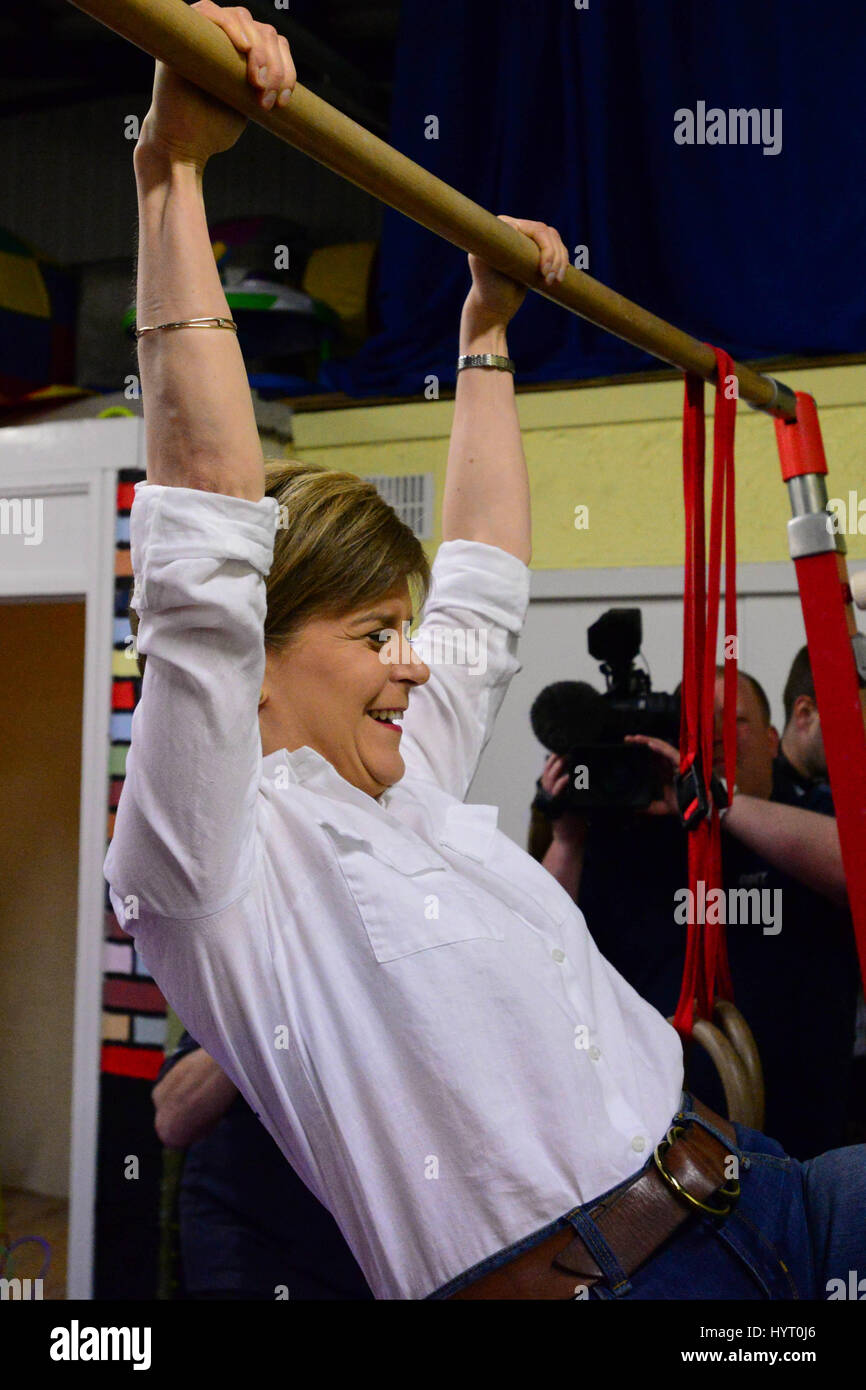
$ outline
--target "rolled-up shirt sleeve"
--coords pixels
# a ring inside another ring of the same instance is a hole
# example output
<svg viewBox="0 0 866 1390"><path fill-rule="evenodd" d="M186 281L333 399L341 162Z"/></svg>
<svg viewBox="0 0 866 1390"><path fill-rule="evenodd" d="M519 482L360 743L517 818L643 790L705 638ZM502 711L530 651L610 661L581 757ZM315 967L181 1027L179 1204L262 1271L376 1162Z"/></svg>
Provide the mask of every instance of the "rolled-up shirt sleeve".
<svg viewBox="0 0 866 1390"><path fill-rule="evenodd" d="M272 564L279 509L274 497L253 501L207 491L138 482L130 517L131 560L135 581L132 603L139 615L138 651L147 658L141 696L133 717L125 778L112 839L104 864L112 904L122 926L128 917L130 897L155 914L176 919L203 917L222 910L251 889L257 861L256 808L262 761L257 704L264 672L265 579Z"/></svg>
<svg viewBox="0 0 866 1390"><path fill-rule="evenodd" d="M430 680L411 692L400 749L409 774L432 782L460 799L465 798L513 675L522 669L516 650L530 601L530 570L516 555L486 543L459 539L441 543L433 565L430 593L412 647L431 669Z"/></svg>

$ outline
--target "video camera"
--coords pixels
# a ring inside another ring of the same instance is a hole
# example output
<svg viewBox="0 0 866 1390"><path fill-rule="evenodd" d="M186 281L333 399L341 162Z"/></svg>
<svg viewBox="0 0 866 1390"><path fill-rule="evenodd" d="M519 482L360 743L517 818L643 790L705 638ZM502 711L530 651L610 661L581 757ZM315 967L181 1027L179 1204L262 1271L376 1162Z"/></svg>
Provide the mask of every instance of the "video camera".
<svg viewBox="0 0 866 1390"><path fill-rule="evenodd" d="M533 732L545 748L565 758L569 775L568 785L558 797L551 797L538 782L533 806L552 820L567 812L617 814L642 810L663 795L663 782L655 753L645 745L624 743L626 734L646 734L678 746L680 734L680 696L652 691L649 673L634 664L642 644L642 621L640 608L610 609L588 629L588 651L599 662L607 685L604 694L585 682L557 682L544 689L534 701L530 716Z"/></svg>

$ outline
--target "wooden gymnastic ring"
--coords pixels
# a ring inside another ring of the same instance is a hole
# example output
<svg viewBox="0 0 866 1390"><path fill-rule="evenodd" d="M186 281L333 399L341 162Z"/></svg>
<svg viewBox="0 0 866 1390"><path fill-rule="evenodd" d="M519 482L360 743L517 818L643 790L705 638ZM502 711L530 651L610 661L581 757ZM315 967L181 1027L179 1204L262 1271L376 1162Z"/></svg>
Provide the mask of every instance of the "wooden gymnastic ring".
<svg viewBox="0 0 866 1390"><path fill-rule="evenodd" d="M704 1019L696 1019L693 1026L692 1037L706 1050L719 1075L724 1089L728 1118L733 1122L748 1124L752 1112L752 1099L745 1065L726 1035L712 1023Z"/></svg>
<svg viewBox="0 0 866 1390"><path fill-rule="evenodd" d="M741 1122L756 1130L762 1130L765 1117L765 1088L762 1065L753 1034L740 1010L729 1000L717 999L714 1006L714 1019L725 1033L744 1065L752 1101L752 1119Z"/></svg>
<svg viewBox="0 0 866 1390"><path fill-rule="evenodd" d="M727 1116L731 1121L747 1125L752 1112L752 1100L746 1068L744 1063L725 1034L713 1024L704 1019L695 1019L690 1037L704 1048L714 1065L722 1083L726 1102Z"/></svg>

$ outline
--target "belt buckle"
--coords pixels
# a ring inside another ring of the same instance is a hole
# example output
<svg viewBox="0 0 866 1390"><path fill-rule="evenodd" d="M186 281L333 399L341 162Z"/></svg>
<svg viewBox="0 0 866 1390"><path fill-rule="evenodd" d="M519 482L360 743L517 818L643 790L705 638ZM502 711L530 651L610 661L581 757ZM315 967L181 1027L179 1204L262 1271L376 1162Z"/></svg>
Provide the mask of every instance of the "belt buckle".
<svg viewBox="0 0 866 1390"><path fill-rule="evenodd" d="M656 1167L665 1182L692 1207L717 1218L723 1218L729 1214L740 1195L740 1184L738 1179L729 1180L717 1190L718 1195L727 1201L726 1205L719 1207L708 1204L693 1196L674 1176L664 1165L663 1158L674 1142L686 1132L686 1126L672 1125L666 1136L654 1149L653 1158Z"/></svg>

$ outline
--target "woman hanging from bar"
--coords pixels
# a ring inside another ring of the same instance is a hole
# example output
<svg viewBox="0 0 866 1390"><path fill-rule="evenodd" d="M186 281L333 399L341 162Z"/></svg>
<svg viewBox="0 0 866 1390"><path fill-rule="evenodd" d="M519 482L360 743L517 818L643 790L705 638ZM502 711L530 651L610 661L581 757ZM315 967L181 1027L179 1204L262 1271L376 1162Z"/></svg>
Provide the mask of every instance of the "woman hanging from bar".
<svg viewBox="0 0 866 1390"><path fill-rule="evenodd" d="M297 1172L334 1216L377 1298L824 1298L828 1280L866 1266L864 1149L841 1150L805 1165L784 1159L775 1141L716 1116L684 1092L680 1037L598 954L579 909L552 876L496 828L496 809L464 800L512 676L529 597L530 499L505 331L526 291L474 258L460 326L461 359L443 506L443 539L430 576L420 543L369 485L348 474L288 463L264 467L244 365L210 247L202 190L206 160L236 143L245 120L158 64L153 99L133 160L139 196L138 331L147 438L147 482L137 484L130 526L140 653L147 663L113 840L105 864L114 910L184 1025L236 1084ZM290 101L296 74L285 39L247 13L201 0L194 8L223 29L246 59L264 108ZM563 275L567 252L556 232L537 221L514 223L536 243L544 276ZM413 607L424 615L414 645L407 638Z"/></svg>

